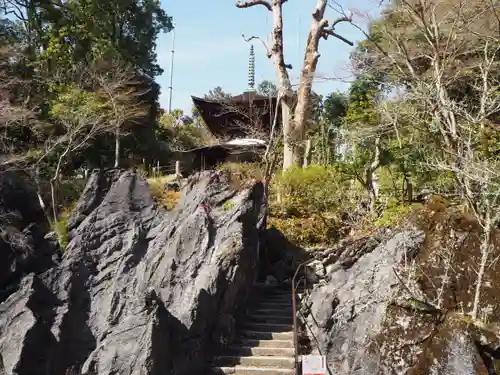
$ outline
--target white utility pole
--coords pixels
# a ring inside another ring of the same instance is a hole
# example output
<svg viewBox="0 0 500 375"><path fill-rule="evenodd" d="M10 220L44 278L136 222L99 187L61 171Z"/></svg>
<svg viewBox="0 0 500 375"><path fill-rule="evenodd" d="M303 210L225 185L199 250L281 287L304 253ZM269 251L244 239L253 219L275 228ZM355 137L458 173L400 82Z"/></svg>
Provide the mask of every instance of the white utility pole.
<svg viewBox="0 0 500 375"><path fill-rule="evenodd" d="M169 96L168 113L171 113L172 109L172 103L173 83L173 75L174 61L175 41L175 24L173 25L172 34L172 47L171 52L170 73L170 81L168 89L169 89Z"/></svg>

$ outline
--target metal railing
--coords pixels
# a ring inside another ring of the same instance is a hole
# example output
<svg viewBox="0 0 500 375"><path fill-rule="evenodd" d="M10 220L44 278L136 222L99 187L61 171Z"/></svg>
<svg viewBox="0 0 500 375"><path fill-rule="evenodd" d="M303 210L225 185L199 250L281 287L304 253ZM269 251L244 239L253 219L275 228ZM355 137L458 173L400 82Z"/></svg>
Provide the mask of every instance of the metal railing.
<svg viewBox="0 0 500 375"><path fill-rule="evenodd" d="M307 287L307 265L315 259L310 259L300 264L297 268L293 277L292 282L292 302L293 324L293 337L294 349L295 367L295 371L296 375L300 374L299 373L298 348L298 338L297 315L297 290L300 286L302 281L304 281L304 291ZM297 280L299 273L302 268L304 269L304 277Z"/></svg>

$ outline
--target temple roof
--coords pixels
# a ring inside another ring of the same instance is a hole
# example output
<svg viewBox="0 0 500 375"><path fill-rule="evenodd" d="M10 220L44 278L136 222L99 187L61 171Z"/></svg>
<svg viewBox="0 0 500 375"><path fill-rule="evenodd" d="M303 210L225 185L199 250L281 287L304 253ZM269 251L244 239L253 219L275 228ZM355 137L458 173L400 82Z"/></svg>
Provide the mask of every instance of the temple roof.
<svg viewBox="0 0 500 375"><path fill-rule="evenodd" d="M248 91L227 100L219 101L208 100L193 96L192 99L200 114L212 134L217 137L240 138L250 137L255 138L259 138L254 133L260 133L269 134L274 118L274 110L276 106L277 98L259 95L253 91Z"/></svg>

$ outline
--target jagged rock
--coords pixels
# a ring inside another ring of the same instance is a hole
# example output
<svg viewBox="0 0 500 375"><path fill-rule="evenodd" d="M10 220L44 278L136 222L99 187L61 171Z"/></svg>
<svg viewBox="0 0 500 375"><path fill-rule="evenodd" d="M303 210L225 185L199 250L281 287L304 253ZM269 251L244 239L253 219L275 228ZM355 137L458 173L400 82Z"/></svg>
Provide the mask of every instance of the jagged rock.
<svg viewBox="0 0 500 375"><path fill-rule="evenodd" d="M369 367L370 362L368 354L360 359L354 357L360 355L364 342L367 338L375 335L385 319L385 307L392 298L394 292L393 288L398 281L392 269L393 266L419 248L424 238L422 233L415 233L405 232L397 235L386 243L381 244L370 252L365 253L349 268L342 267L342 257L339 261L339 267L328 275L329 279L328 284L318 286L311 294L310 299L311 303L308 324L312 327L314 338L320 343L319 350L324 353L328 353L328 361L332 373L347 374L355 360L359 360Z"/></svg>
<svg viewBox="0 0 500 375"><path fill-rule="evenodd" d="M485 375L498 374L492 364L500 355L497 351L500 329L498 324L485 325L471 319L466 313L471 310L476 277L472 276L471 263L479 257L476 237L467 232L457 233L458 226L467 227L463 221L443 214L432 218L447 225L439 225L435 222L427 222L427 227L409 228L386 238L379 237L376 244L365 239L338 248L322 255L328 264L326 283L316 285L310 296L302 302L301 313L309 328L310 342L326 356L330 372L339 375L392 374L471 375L478 374ZM488 321L498 322L498 309L492 308L497 300L498 266L492 265L481 298L482 314L488 314ZM486 341L482 349L478 343Z"/></svg>
<svg viewBox="0 0 500 375"><path fill-rule="evenodd" d="M47 222L36 193L35 187L31 185L29 177L20 173L2 171L0 175L0 303L6 298L17 285L21 277L31 272L41 273L54 265L53 257L57 255L57 248L44 238Z"/></svg>
<svg viewBox="0 0 500 375"><path fill-rule="evenodd" d="M145 181L133 172L94 171L70 222L71 240L59 265L42 274L32 274L24 278L18 289L0 307L0 374L65 374L67 370L89 374L202 374L212 347L225 340L232 330L227 321L244 302L257 273L259 233L265 212L262 184L258 183L240 192L232 191L222 175L215 178L215 172L204 172L189 179L178 205L171 213L155 207Z"/></svg>

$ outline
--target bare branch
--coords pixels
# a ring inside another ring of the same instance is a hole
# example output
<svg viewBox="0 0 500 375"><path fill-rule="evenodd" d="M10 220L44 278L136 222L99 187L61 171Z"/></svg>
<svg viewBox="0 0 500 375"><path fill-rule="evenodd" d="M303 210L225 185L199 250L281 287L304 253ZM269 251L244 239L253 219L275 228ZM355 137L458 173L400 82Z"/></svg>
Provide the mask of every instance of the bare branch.
<svg viewBox="0 0 500 375"><path fill-rule="evenodd" d="M252 7L258 5L262 5L266 7L269 11L272 11L272 6L270 2L266 0L252 0L250 1L239 1L236 3L236 7L241 8L247 8ZM284 2L287 2L282 0L281 4L286 3Z"/></svg>
<svg viewBox="0 0 500 375"><path fill-rule="evenodd" d="M266 50L266 54L268 58L270 58L272 57L272 53L267 44L262 38L255 36L251 36L247 38L243 33L242 35L243 39L247 42L249 42L252 40L259 40L263 45Z"/></svg>
<svg viewBox="0 0 500 375"><path fill-rule="evenodd" d="M338 34L332 30L328 29L327 28L324 32L323 38L327 40L328 36L332 36L338 39L351 46L355 45L354 44L353 42Z"/></svg>

